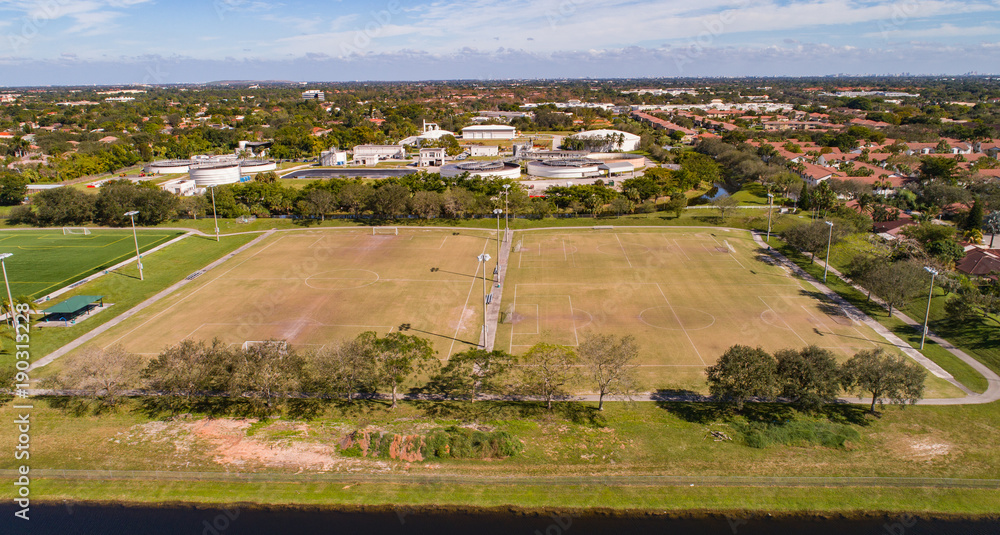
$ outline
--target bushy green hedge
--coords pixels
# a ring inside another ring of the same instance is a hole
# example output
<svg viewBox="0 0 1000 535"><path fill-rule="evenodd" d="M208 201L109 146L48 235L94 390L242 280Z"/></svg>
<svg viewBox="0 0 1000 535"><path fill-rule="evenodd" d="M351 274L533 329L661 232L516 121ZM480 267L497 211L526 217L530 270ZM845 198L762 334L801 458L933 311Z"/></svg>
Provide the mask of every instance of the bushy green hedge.
<svg viewBox="0 0 1000 535"><path fill-rule="evenodd" d="M774 444L789 445L819 445L824 447L840 449L846 447L847 441L859 439L860 435L857 430L847 425L832 423L827 421L810 419L798 419L790 421L775 423L767 423L736 421L730 423L731 427L740 435L744 444L754 448L765 448Z"/></svg>
<svg viewBox="0 0 1000 535"><path fill-rule="evenodd" d="M514 456L522 450L523 446L511 433L504 431L486 432L452 426L441 430L435 431L423 437L409 437L420 439L420 453L425 460L433 458L444 459L473 459L504 458ZM392 458L391 451L392 444L400 437L395 433L359 432L352 433L350 446L341 449L341 454L348 457ZM368 441L367 449L363 451L360 444L364 440Z"/></svg>

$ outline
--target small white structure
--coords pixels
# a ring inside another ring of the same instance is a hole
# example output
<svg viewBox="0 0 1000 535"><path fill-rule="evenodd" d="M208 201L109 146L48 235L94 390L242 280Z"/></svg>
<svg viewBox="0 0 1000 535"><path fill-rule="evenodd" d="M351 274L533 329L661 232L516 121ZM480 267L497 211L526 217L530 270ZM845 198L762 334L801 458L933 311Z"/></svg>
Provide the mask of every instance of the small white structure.
<svg viewBox="0 0 1000 535"><path fill-rule="evenodd" d="M506 125L487 125L478 125L468 126L462 129L462 135L463 139L497 139L510 140L516 138L516 131L515 127Z"/></svg>
<svg viewBox="0 0 1000 535"><path fill-rule="evenodd" d="M627 174L631 176L634 175L635 167L630 161L617 160L619 161L611 161L602 163L599 165L599 169L610 177L613 176L619 176Z"/></svg>
<svg viewBox="0 0 1000 535"><path fill-rule="evenodd" d="M440 166L444 164L446 154L446 150L443 148L420 148L417 164L421 167L434 166Z"/></svg>
<svg viewBox="0 0 1000 535"><path fill-rule="evenodd" d="M405 159L405 151L403 147L396 145L359 145L354 147L353 152L353 159L356 164L372 166L383 160L392 159Z"/></svg>
<svg viewBox="0 0 1000 535"><path fill-rule="evenodd" d="M469 153L469 157L494 157L499 156L499 147L495 145L472 145L464 147Z"/></svg>
<svg viewBox="0 0 1000 535"><path fill-rule="evenodd" d="M187 179L174 179L163 183L159 186L164 190L179 196L190 196L196 194L198 188L195 180Z"/></svg>
<svg viewBox="0 0 1000 535"><path fill-rule="evenodd" d="M257 173L272 171L276 171L277 167L276 162L269 160L240 160L241 176L248 175L254 175Z"/></svg>
<svg viewBox="0 0 1000 535"><path fill-rule="evenodd" d="M593 150L598 151L620 151L627 152L637 150L639 146L640 136L623 131L606 129L601 129L582 132L568 136L573 139L586 139L604 141L606 142L601 146L589 147Z"/></svg>
<svg viewBox="0 0 1000 535"><path fill-rule="evenodd" d="M332 147L329 151L322 151L319 158L319 162L321 166L345 166L347 163L347 151L342 151Z"/></svg>

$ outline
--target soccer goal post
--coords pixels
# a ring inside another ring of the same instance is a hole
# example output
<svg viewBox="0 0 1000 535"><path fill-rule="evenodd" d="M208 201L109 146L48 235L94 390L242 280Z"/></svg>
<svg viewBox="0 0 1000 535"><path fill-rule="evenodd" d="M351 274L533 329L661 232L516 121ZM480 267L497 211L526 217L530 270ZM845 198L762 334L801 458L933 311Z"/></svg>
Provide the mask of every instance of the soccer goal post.
<svg viewBox="0 0 1000 535"><path fill-rule="evenodd" d="M64 235L90 235L91 233L88 228L80 227L63 227L62 229Z"/></svg>
<svg viewBox="0 0 1000 535"><path fill-rule="evenodd" d="M287 341L281 340L248 341L243 342L242 349L247 350L251 348L263 346L268 347L275 347L281 352L287 352Z"/></svg>
<svg viewBox="0 0 1000 535"><path fill-rule="evenodd" d="M398 227L372 227L372 235L398 235Z"/></svg>

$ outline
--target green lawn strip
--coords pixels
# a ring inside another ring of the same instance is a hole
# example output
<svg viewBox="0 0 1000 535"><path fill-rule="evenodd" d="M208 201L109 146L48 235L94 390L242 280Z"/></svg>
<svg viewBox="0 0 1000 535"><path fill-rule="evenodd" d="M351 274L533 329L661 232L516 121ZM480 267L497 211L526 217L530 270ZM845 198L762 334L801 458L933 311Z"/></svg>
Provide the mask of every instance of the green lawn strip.
<svg viewBox="0 0 1000 535"><path fill-rule="evenodd" d="M754 448L745 445L726 413L713 403L609 403L601 414L593 410L596 404L559 404L555 413L549 414L537 404L496 402L457 403L403 402L394 412L381 403L358 403L351 408L325 404L313 419L277 418L266 426L215 434L205 428L208 415L195 412L188 418L171 418L166 412L149 415L150 403L133 400L114 410L95 413L94 405L79 411L76 403L63 404L59 399L32 399L32 469L153 471L217 473L227 471L287 475L299 472L292 445L325 447L334 473L355 472L361 481L367 473L435 476L445 474L485 479L515 476L588 481L592 478L642 476L851 477L1000 479L1000 451L995 446L995 429L1000 427L1000 405L887 407L879 418L866 416L864 406L832 406L817 418L804 416L781 404L755 404L735 421L751 420L777 426L789 421L827 421L850 426L859 433L842 448L821 447L812 442ZM489 461L477 460L434 459L410 463L381 459L358 459L341 456L338 445L345 436L360 429L400 435L426 434L434 430L474 422L477 427L507 431L524 444L523 452L509 458ZM276 466L262 464L255 456L237 457L238 465L218 461L240 439L239 450L262 452L291 464ZM0 434L0 449L14 451L15 433ZM16 412L10 403L0 408L0 418L14 420ZM707 431L723 431L734 440L715 442ZM14 469L21 463L11 456L0 462L0 469ZM224 429L234 429L219 412L213 419ZM317 465L302 465L303 473L316 473Z"/></svg>
<svg viewBox="0 0 1000 535"><path fill-rule="evenodd" d="M52 229L41 231L21 231L5 233L0 240L0 251L13 252L14 256L6 262L13 295L29 295L36 298L42 296L135 256L135 243L131 230L96 230L89 236L63 236L61 230ZM181 235L183 231L157 230L142 230L137 233L140 251L144 252Z"/></svg>
<svg viewBox="0 0 1000 535"><path fill-rule="evenodd" d="M227 483L184 481L92 481L37 479L32 480L32 491L41 501L55 503L66 501L109 501L117 504L178 502L212 504L247 502L264 505L316 505L415 506L452 505L470 507L512 506L530 508L607 508L625 510L687 511L694 510L717 511L799 512L872 514L876 512L926 514L995 515L1000 491L971 489L845 487L841 488L731 487L632 487L593 485L542 486L489 484L479 485L362 484L348 487L342 483L316 482L290 483Z"/></svg>
<svg viewBox="0 0 1000 535"><path fill-rule="evenodd" d="M995 372L1000 373L1000 326L993 322L956 320L949 317L944 308L946 302L954 294L944 294L940 288L936 286L931 305L929 326L930 330L976 358ZM831 265L841 271L846 269L854 255L866 244L858 238L849 238L831 249ZM926 291L902 308L903 312L918 321L922 321L926 312Z"/></svg>
<svg viewBox="0 0 1000 535"><path fill-rule="evenodd" d="M920 332L895 317L889 319L887 310L872 301L852 286L833 274L828 274L826 285L916 349L920 343ZM928 340L922 353L940 366L962 384L971 390L980 393L985 391L988 385L985 378L968 365L949 352L932 341ZM800 253L789 246L779 239L772 238L772 244L783 254L818 280L823 280L823 266L809 261L808 255Z"/></svg>
<svg viewBox="0 0 1000 535"><path fill-rule="evenodd" d="M139 281L137 266L133 263L64 294L59 299L64 299L77 295L103 295L105 303L114 304L108 309L100 312L88 319L68 328L58 327L46 327L38 322L32 325L31 346L32 359L37 359L42 357L121 314L167 287L253 239L256 235L248 234L229 237L218 243L210 239L194 236L182 240L143 259L145 280ZM4 365L11 365L10 354L3 357Z"/></svg>

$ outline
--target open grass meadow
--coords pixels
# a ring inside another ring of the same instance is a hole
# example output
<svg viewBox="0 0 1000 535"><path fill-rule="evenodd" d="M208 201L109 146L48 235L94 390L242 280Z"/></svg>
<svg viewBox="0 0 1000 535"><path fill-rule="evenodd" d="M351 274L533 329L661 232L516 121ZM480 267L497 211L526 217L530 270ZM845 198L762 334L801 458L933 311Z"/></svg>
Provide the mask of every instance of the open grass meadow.
<svg viewBox="0 0 1000 535"><path fill-rule="evenodd" d="M64 235L62 229L0 231L0 252L14 253L5 262L13 296L26 295L37 298L135 256L135 243L131 229L92 229L90 235ZM140 251L145 251L181 235L183 231L164 230L140 230L136 233Z"/></svg>
<svg viewBox="0 0 1000 535"><path fill-rule="evenodd" d="M307 230L278 233L235 257L222 266L195 279L193 283L97 337L93 343L103 346L120 343L133 352L150 356L184 339L211 340L216 337L230 344L281 338L302 349L317 348L370 330L383 334L400 329L429 339L442 357L478 344L481 324L483 269L476 256L494 250L495 242L487 232L400 229L398 235L372 235L371 229Z"/></svg>
<svg viewBox="0 0 1000 535"><path fill-rule="evenodd" d="M997 488L947 488L939 479L1000 480L1000 453L992 443L1000 422L996 405L888 408L876 419L859 407L831 407L816 417L797 415L786 406L760 405L735 418L713 404L611 403L600 413L592 403L559 403L553 413L534 403L477 402L452 404L404 402L394 412L381 402L327 406L305 418L287 414L262 420L210 417L199 413L168 418L135 399L113 409L67 404L58 399L36 399L32 428L33 497L50 501L111 500L130 502L177 501L215 503L249 502L279 504L433 505L685 509L848 512L891 511L995 515ZM408 435L421 434L453 425L509 432L524 446L521 452L510 458L482 460L429 459L408 461L345 455L338 444L356 429ZM751 448L739 431L747 422L841 426L853 430L843 446L824 446L805 439ZM868 477L883 479L862 485L824 484L823 478ZM81 470L89 479L50 479L43 473L53 470ZM13 450L14 433L2 433L0 448ZM773 482L743 483L725 478L780 478ZM102 480L101 470L124 471L113 481ZM938 478L939 482L913 486L910 478ZM0 462L0 469L13 469L18 461L9 456ZM0 407L0 418L14 418L10 405ZM709 431L723 432L733 440L715 441ZM228 471L244 474L240 479L226 478Z"/></svg>

